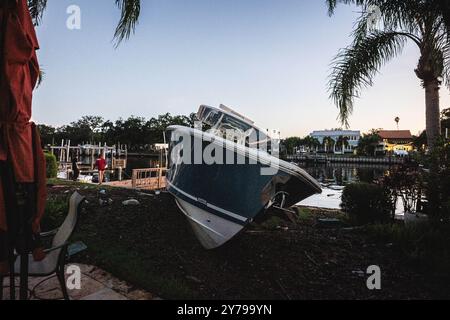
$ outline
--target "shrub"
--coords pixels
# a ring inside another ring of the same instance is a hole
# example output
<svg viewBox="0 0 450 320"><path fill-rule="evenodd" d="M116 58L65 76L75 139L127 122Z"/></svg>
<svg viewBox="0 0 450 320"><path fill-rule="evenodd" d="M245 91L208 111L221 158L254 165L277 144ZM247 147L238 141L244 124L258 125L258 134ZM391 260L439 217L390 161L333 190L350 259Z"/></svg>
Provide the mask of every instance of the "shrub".
<svg viewBox="0 0 450 320"><path fill-rule="evenodd" d="M429 173L426 177L426 183L427 185L426 192L428 203L428 213L435 221L446 220L450 220L450 143L439 140L429 158L428 164L430 169Z"/></svg>
<svg viewBox="0 0 450 320"><path fill-rule="evenodd" d="M49 179L56 178L57 176L57 161L55 155L54 155L50 153L45 153L46 167L47 178Z"/></svg>
<svg viewBox="0 0 450 320"><path fill-rule="evenodd" d="M447 224L443 225L435 226L425 223L419 224L406 226L401 224L377 224L366 227L366 232L370 239L381 244L392 243L393 246L411 262L418 263L429 270L447 273L450 266L450 225Z"/></svg>
<svg viewBox="0 0 450 320"><path fill-rule="evenodd" d="M41 223L43 230L52 230L60 226L63 222L67 213L68 209L68 200L64 198L58 197L50 197L47 202L44 216Z"/></svg>
<svg viewBox="0 0 450 320"><path fill-rule="evenodd" d="M392 212L394 216L397 208L397 200L401 198L403 206L403 211L409 213L415 213L423 196L424 182L423 174L417 166L409 165L403 165L392 168L379 182L390 196Z"/></svg>
<svg viewBox="0 0 450 320"><path fill-rule="evenodd" d="M347 213L352 223L359 224L365 224L378 222L383 223L389 221L391 208L389 196L388 195L383 187L375 184L361 183L347 185L343 193L341 207L345 213Z"/></svg>

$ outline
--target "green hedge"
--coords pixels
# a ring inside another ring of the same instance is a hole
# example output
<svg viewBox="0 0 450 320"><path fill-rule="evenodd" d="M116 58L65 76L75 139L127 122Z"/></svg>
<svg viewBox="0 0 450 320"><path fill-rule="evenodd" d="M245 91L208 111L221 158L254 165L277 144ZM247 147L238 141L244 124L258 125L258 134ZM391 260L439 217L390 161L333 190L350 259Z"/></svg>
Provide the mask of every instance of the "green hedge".
<svg viewBox="0 0 450 320"><path fill-rule="evenodd" d="M341 207L345 213L347 213L352 222L360 225L372 223L383 223L389 221L391 216L391 209L389 197L382 186L366 183L355 183L346 186L343 193Z"/></svg>
<svg viewBox="0 0 450 320"><path fill-rule="evenodd" d="M49 179L56 178L57 176L57 171L58 169L57 162L56 156L50 153L45 153L46 166L47 178Z"/></svg>

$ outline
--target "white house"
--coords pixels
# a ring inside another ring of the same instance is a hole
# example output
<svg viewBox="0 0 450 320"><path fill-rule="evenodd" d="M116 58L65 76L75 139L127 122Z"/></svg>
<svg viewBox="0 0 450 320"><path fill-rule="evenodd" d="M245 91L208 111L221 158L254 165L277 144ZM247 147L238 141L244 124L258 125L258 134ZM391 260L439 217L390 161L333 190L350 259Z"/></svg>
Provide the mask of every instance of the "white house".
<svg viewBox="0 0 450 320"><path fill-rule="evenodd" d="M346 139L347 144L344 148L344 153L353 153L358 146L359 141L361 136L361 131L345 130L325 130L321 131L314 131L310 136L317 139L322 145L318 150L323 152L331 150L330 149L326 150L326 148L323 144L325 138L327 137L331 138L334 142L333 146L329 146L328 148L333 148L333 153L342 153L342 147L336 145L341 137Z"/></svg>

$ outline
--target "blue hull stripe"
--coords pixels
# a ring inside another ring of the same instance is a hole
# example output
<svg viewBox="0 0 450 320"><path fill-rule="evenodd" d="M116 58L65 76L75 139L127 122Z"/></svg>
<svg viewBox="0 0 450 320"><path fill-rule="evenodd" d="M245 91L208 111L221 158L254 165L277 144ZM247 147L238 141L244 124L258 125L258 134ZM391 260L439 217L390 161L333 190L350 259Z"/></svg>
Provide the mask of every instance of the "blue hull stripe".
<svg viewBox="0 0 450 320"><path fill-rule="evenodd" d="M177 197L179 197L193 205L202 209L210 213L239 224L242 225L246 225L250 219L233 213L208 203L204 203L197 198L187 193L173 185L172 183L168 182L169 190L172 193Z"/></svg>

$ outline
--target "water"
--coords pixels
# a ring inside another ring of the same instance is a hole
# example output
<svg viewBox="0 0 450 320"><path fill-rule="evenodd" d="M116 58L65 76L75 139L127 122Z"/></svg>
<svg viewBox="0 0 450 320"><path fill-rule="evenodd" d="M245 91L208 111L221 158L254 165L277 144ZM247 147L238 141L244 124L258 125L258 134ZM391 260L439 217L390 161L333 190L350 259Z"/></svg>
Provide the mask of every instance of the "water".
<svg viewBox="0 0 450 320"><path fill-rule="evenodd" d="M320 164L316 165L300 164L299 166L301 167L320 182L323 188L322 194L313 196L299 203L299 205L304 206L332 209L340 209L342 193L344 186L350 183L361 182L365 182L370 183L382 177L389 170L390 166L378 165L369 165L347 164L332 163L330 164Z"/></svg>
<svg viewBox="0 0 450 320"><path fill-rule="evenodd" d="M316 165L300 164L299 166L305 170L322 184L329 186L344 186L350 183L361 182L365 182L370 183L384 176L391 167L383 165L351 164L332 163L330 164L320 164Z"/></svg>

